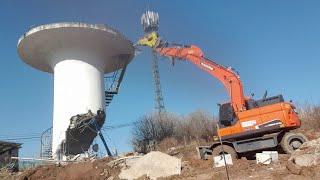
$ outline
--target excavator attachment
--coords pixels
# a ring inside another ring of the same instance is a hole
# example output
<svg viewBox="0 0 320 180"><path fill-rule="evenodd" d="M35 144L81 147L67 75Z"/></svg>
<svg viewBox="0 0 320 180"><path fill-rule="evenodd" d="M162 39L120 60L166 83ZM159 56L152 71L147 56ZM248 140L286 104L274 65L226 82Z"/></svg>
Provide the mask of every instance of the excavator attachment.
<svg viewBox="0 0 320 180"><path fill-rule="evenodd" d="M141 46L145 46L153 48L155 48L160 44L160 40L158 35L157 32L154 31L152 32L148 34L147 34L137 42L137 45Z"/></svg>

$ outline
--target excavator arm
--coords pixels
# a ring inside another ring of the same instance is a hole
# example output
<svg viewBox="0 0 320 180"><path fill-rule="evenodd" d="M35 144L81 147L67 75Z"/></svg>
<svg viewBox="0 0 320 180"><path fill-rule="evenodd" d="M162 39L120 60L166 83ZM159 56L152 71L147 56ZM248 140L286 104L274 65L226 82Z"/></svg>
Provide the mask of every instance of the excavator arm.
<svg viewBox="0 0 320 180"><path fill-rule="evenodd" d="M168 57L172 59L186 60L192 63L198 67L216 78L223 84L227 91L229 95L231 100L231 104L235 112L238 112L246 110L245 101L245 97L243 91L243 87L240 78L235 71L232 70L232 68L222 66L206 58L200 48L196 46L192 45L188 46L180 45L171 45L167 43L163 43L158 36L157 32L152 32L143 38L138 41L137 45L143 46L147 46L153 48L159 55Z"/></svg>

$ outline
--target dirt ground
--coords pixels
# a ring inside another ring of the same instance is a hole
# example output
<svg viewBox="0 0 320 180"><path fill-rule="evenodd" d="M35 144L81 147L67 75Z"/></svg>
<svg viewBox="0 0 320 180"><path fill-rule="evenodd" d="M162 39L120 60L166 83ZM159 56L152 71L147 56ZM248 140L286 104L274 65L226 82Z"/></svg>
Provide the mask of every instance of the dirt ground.
<svg viewBox="0 0 320 180"><path fill-rule="evenodd" d="M54 165L56 164L38 166L38 167L27 170L21 173L15 174L11 176L7 177L7 179L30 180L38 180L42 179L47 180L90 180L102 180L110 178L111 179L115 179L120 172L120 168L112 168L106 165L111 159L107 158L93 161L87 160L89 161L75 163L71 163L67 165Z"/></svg>
<svg viewBox="0 0 320 180"><path fill-rule="evenodd" d="M251 179L268 180L273 179L278 180L289 180L312 179L320 179L320 166L312 168L307 169L303 169L300 175L295 175L290 172L286 167L287 160L289 159L289 155L281 154L279 156L279 161L273 163L269 165L264 165L256 164L256 160L251 160L241 159L233 161L233 165L228 167L229 177L233 180L242 180ZM225 167L213 168L213 162L208 160L209 161L200 160L192 158L187 158L183 163L184 165L181 176L175 176L168 179L205 179L227 179Z"/></svg>
<svg viewBox="0 0 320 180"><path fill-rule="evenodd" d="M14 174L9 175L2 170L0 172L0 179L36 180L41 179L53 180L57 179L62 180L76 180L81 179L85 180L89 179L98 180L102 179L111 180L119 179L118 176L121 170L119 166L110 167L106 164L113 159L107 158L93 161L89 160L84 162L72 163L65 165L45 165ZM256 160L247 160L244 158L238 160L234 160L232 166L228 166L228 170L230 179L235 180L257 179L262 180L266 179L287 180L320 179L320 166L315 166L308 168L303 168L300 174L292 174L287 168L287 162L290 156L285 154L279 154L279 161L268 165L264 165L256 164ZM177 153L174 155L182 159L182 174L161 179L177 180L184 179L190 180L223 179L227 179L225 167L217 168L213 168L213 160L201 160L197 158L195 146L189 146L185 147L176 148ZM310 134L306 133L311 140L320 135L312 133ZM149 179L144 176L139 179Z"/></svg>
<svg viewBox="0 0 320 180"><path fill-rule="evenodd" d="M244 180L251 179L268 180L272 179L277 180L287 180L320 179L320 166L313 167L309 168L302 168L301 174L297 175L293 174L287 169L286 165L290 155L284 154L279 154L279 161L273 163L269 165L265 165L257 164L255 160L248 160L244 158L237 160L233 160L233 165L228 167L229 176L231 180ZM223 180L227 179L226 171L225 167L215 168L213 166L213 160L201 160L197 158L195 147L190 146L177 151L181 152L177 156L182 158L182 174L178 176L174 176L167 178L162 179L178 180L182 179L191 180L196 180L201 179L206 180L208 179Z"/></svg>
<svg viewBox="0 0 320 180"><path fill-rule="evenodd" d="M36 168L28 170L16 175L8 176L4 179L35 180L45 179L50 180L60 179L63 180L76 180L80 179L87 180L91 179L96 180L104 179L108 180L117 179L121 169L118 167L111 168L106 164L111 160L107 158L100 160L75 163L71 163L64 166L50 165L40 166ZM309 168L304 168L299 175L292 174L286 167L286 165L289 155L281 154L279 156L279 161L268 165L257 165L255 160L251 160L241 159L233 161L234 165L232 166L228 166L228 170L230 179L235 180L255 179L264 180L264 179L287 180L320 179L320 166ZM177 156L182 156L182 174L180 175L160 179L176 180L185 179L190 180L223 179L227 179L225 167L217 168L213 168L213 162L210 160L201 160L197 159L196 153L190 146L189 148L181 149L181 153ZM149 179L144 176L139 179ZM1 178L5 177L0 175Z"/></svg>

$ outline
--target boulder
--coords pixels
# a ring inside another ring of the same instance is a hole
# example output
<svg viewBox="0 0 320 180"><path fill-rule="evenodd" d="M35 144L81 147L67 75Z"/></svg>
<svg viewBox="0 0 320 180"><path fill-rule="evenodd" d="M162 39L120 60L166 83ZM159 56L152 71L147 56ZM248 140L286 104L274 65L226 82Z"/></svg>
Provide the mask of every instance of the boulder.
<svg viewBox="0 0 320 180"><path fill-rule="evenodd" d="M162 177L166 177L174 175L179 175L181 172L181 159L177 158L161 152L155 151L153 151L138 159L130 165L132 166L127 169L123 169L119 175L120 180L121 179L126 179L130 180L132 179L136 179L145 175L151 179L156 179Z"/></svg>
<svg viewBox="0 0 320 180"><path fill-rule="evenodd" d="M305 143L301 145L301 147L292 153L288 161L290 161L287 163L287 167L292 173L296 174L299 174L301 170L302 167L306 167L315 166L320 164L320 138L314 140L306 142Z"/></svg>

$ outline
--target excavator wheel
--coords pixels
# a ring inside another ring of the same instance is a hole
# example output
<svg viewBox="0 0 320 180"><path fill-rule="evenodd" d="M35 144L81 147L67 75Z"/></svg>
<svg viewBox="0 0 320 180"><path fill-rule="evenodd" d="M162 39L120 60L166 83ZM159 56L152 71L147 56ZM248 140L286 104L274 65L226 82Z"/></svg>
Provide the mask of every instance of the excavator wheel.
<svg viewBox="0 0 320 180"><path fill-rule="evenodd" d="M238 157L237 153L233 147L226 145L222 145L222 146L221 148L221 145L219 145L215 147L212 150L212 155L215 156L223 155L223 153L222 148L223 146L224 153L226 154L230 154L232 158L233 159L237 159Z"/></svg>
<svg viewBox="0 0 320 180"><path fill-rule="evenodd" d="M308 141L307 137L304 135L300 133L285 133L285 134L282 139L280 145L282 149L285 153L290 154L292 153L301 146L304 142Z"/></svg>

